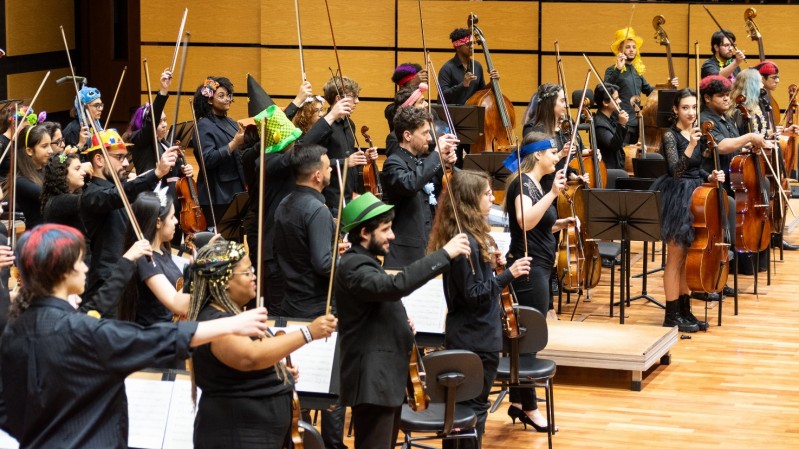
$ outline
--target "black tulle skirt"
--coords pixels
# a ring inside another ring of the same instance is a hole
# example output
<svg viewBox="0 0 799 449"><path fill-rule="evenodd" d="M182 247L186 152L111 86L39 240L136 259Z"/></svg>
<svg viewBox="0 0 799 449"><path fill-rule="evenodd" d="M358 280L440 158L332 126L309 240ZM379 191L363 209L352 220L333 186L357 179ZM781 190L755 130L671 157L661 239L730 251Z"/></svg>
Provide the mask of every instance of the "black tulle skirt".
<svg viewBox="0 0 799 449"><path fill-rule="evenodd" d="M695 189L702 184L702 180L698 178L675 178L666 174L656 179L650 190L660 191L661 223L662 239L668 243L674 243L688 248L693 241L695 236L693 225L694 217L690 210L692 196Z"/></svg>

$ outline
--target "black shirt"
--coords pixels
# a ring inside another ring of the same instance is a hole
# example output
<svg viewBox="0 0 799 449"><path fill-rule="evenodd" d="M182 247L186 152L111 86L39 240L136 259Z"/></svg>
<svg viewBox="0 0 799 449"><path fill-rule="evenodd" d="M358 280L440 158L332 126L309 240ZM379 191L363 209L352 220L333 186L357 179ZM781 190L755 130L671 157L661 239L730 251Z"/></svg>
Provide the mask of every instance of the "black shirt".
<svg viewBox="0 0 799 449"><path fill-rule="evenodd" d="M623 73L614 65L607 68L604 77L604 82L617 85L620 101L620 108L628 113L629 119L627 123L628 127L634 127L638 125L638 120L630 100L633 96L638 96L642 93L649 95L654 91L654 87L649 84L642 75L637 72L631 64L626 64L626 69Z"/></svg>
<svg viewBox="0 0 799 449"><path fill-rule="evenodd" d="M42 224L43 220L41 212L41 204L40 200L42 187L31 180L18 174L16 178L16 190L15 195L17 207L16 211L24 214L26 229L31 229L37 225Z"/></svg>
<svg viewBox="0 0 799 449"><path fill-rule="evenodd" d="M719 115L709 107L704 107L701 112L701 122L710 121L714 123L714 129L710 132L718 145L724 138L734 138L740 135L736 126L728 117ZM726 154L719 154L719 169L729 173L730 163L733 157L739 153L739 149L733 152ZM707 172L710 172L715 169L713 155L703 157L701 168ZM730 177L726 175L724 185L726 190L732 195L732 190L730 184Z"/></svg>
<svg viewBox="0 0 799 449"><path fill-rule="evenodd" d="M558 218L556 206L553 202L533 229L527 231L527 240L528 256L532 257L531 264L538 266L551 268L554 264L557 249L555 236L552 231L552 227ZM519 178L515 178L507 188L509 225L511 237L510 252L514 260L525 256L524 241L522 230L517 221L516 216L515 198L519 195ZM534 205L546 195L537 189L533 181L529 176L523 173L523 194L531 199Z"/></svg>
<svg viewBox="0 0 799 449"><path fill-rule="evenodd" d="M667 163L668 170L668 174L675 178L680 178L699 179L703 182L707 180L709 173L701 167L702 161L702 156L701 145L696 145L690 157L685 157L685 150L688 146L690 142L687 138L683 136L680 130L673 126L664 132L660 151Z"/></svg>
<svg viewBox="0 0 799 449"><path fill-rule="evenodd" d="M714 55L704 62L701 68L701 77L704 78L711 75L718 75L721 69L731 64L733 60L731 58L722 64ZM732 76L728 77L731 81L734 81L735 77L739 74L741 70L739 66L734 69Z"/></svg>
<svg viewBox="0 0 799 449"><path fill-rule="evenodd" d="M614 112L610 118L603 113L598 111L594 116L594 124L597 146L602 156L602 160L608 169L625 169L626 156L624 150L624 146L627 130L626 126L622 125L618 122L618 113Z"/></svg>
<svg viewBox="0 0 799 449"><path fill-rule="evenodd" d="M312 318L324 314L332 259L332 246L335 230L334 219L324 201L324 196L312 188L298 185L293 193L282 200L276 211L274 248L278 263L286 278L286 288L281 310L287 317Z"/></svg>
<svg viewBox="0 0 799 449"><path fill-rule="evenodd" d="M52 297L33 298L30 308L5 329L1 343L3 394L7 408L7 429L19 442L21 448L127 448L128 415L124 381L128 375L149 366L189 357L191 340L198 323L190 322L161 324L145 328L136 324L106 319L96 319L77 312L67 301Z"/></svg>
<svg viewBox="0 0 799 449"><path fill-rule="evenodd" d="M467 233L471 249L471 257L475 273L471 274L471 268L465 256L461 255L452 260L450 270L444 273L444 293L447 303L448 311L446 319L445 344L448 349L464 349L479 352L499 352L502 348L502 328L500 318L499 296L503 288L510 283L513 277L510 271L506 269L500 276L495 276L490 262L484 261L477 242L471 235Z"/></svg>
<svg viewBox="0 0 799 449"><path fill-rule="evenodd" d="M353 130L356 130L355 125L350 119L337 120L330 126L325 119L319 119L301 139L301 144L319 144L326 148L332 170L330 183L323 191L326 203L331 210L336 210L339 204L340 188L339 171L344 177L344 170L348 170L345 189L345 198L348 202L352 198L352 193L358 191L358 167L347 168L346 158L355 150Z"/></svg>
<svg viewBox="0 0 799 449"><path fill-rule="evenodd" d="M5 157L0 163L0 180L5 180L10 172L10 157ZM0 152L5 150L8 146L10 142L10 138L4 135L6 134L0 134ZM9 152L13 149L9 147Z"/></svg>
<svg viewBox="0 0 799 449"><path fill-rule="evenodd" d="M48 223L55 223L70 226L77 229L85 236L87 236L86 228L81 218L80 210L82 198L82 193L64 193L49 198L43 209L43 222Z"/></svg>
<svg viewBox="0 0 799 449"><path fill-rule="evenodd" d="M440 83L444 98L448 105L463 105L473 94L482 89L485 88L486 82L484 78L482 66L478 61L473 61L476 79L471 82L468 87L464 87L463 83L467 69L472 72L471 61L466 68L456 55L442 66L438 75L438 82Z"/></svg>
<svg viewBox="0 0 799 449"><path fill-rule="evenodd" d="M152 262L148 262L144 257L138 259L136 263L137 267L137 281L138 297L136 305L136 311L135 322L144 326L171 321L173 314L169 309L162 304L146 283L149 278L161 274L165 276L171 285L175 286L177 282L182 276L182 271L174 262L168 250L162 250L162 254L153 250Z"/></svg>

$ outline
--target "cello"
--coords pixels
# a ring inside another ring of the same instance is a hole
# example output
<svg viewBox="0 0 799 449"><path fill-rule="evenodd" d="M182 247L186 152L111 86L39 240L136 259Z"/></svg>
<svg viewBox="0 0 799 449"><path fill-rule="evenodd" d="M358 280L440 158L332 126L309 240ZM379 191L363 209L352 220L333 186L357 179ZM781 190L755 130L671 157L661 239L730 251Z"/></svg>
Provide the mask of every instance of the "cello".
<svg viewBox="0 0 799 449"><path fill-rule="evenodd" d="M780 145L785 164L786 177L790 176L792 171L797 169L797 144L799 140L796 135L780 136ZM794 125L794 122L797 111L797 93L799 90L796 84L792 84L788 86L788 92L790 100L785 112L784 118L785 122L785 127L789 128Z"/></svg>
<svg viewBox="0 0 799 449"><path fill-rule="evenodd" d="M366 191L370 192L375 195L378 199L382 199L383 195L383 189L380 181L379 170L377 166L376 160L373 159L363 167L363 171L362 173L365 192ZM360 130L363 137L370 148L375 147L368 132L370 127L363 125Z"/></svg>
<svg viewBox="0 0 799 449"><path fill-rule="evenodd" d="M480 153L486 151L494 151L509 152L515 148L514 141L515 113L512 102L502 94L500 87L499 80L491 78L490 86L476 92L467 100L466 105L481 106L485 107L485 114L483 138L478 140L476 144L471 146L471 154ZM483 33L477 25L478 19L476 15L471 14L468 19L468 24L474 31L474 36L483 49L487 67L489 73L495 70L486 41Z"/></svg>

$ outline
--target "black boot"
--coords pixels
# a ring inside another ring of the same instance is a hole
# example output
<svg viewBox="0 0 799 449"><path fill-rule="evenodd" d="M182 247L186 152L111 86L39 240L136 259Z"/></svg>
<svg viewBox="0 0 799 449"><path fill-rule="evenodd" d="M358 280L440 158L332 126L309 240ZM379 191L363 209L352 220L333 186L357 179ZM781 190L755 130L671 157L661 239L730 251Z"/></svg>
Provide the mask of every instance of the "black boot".
<svg viewBox="0 0 799 449"><path fill-rule="evenodd" d="M674 299L676 300L667 301L666 306L665 317L663 325L665 327L669 327L678 326L678 330L681 332L697 332L699 329L698 325L687 321L680 313L680 299Z"/></svg>
<svg viewBox="0 0 799 449"><path fill-rule="evenodd" d="M692 324L696 324L699 330L706 331L709 326L707 322L698 320L691 312L691 302L690 295L684 294L679 297L680 315L688 322Z"/></svg>

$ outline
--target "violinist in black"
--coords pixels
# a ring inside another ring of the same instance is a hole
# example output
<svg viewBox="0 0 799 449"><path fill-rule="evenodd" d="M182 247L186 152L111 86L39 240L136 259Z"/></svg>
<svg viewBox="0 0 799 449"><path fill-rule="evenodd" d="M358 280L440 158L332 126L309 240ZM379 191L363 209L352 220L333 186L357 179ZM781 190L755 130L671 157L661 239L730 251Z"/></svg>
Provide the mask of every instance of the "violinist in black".
<svg viewBox="0 0 799 449"><path fill-rule="evenodd" d="M611 96L610 98L600 84L594 91L594 100L597 105L597 111L594 117L594 126L596 133L596 143L607 169L625 170L626 156L624 150L629 114L624 109L619 113L613 103L618 105L620 101L618 91L618 87L612 84L604 84Z"/></svg>

